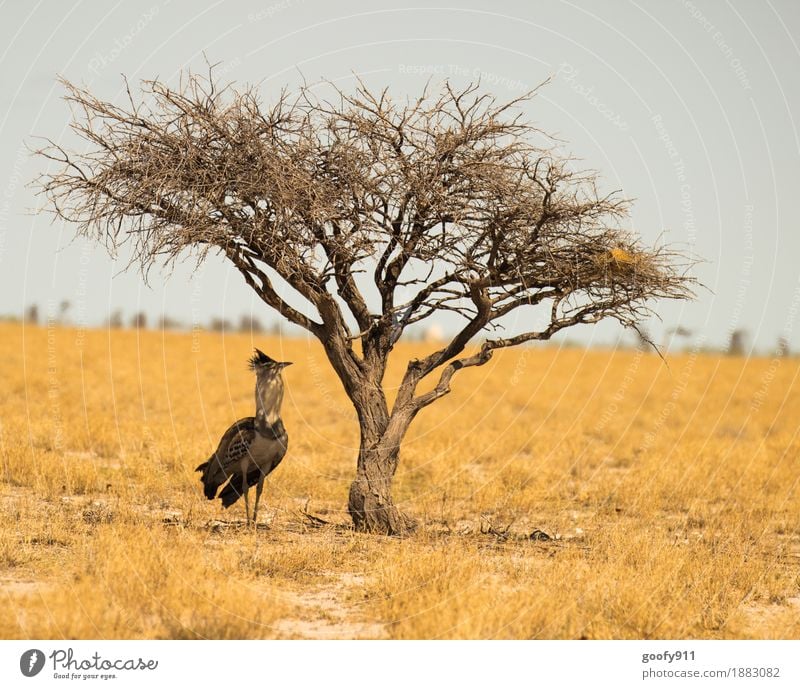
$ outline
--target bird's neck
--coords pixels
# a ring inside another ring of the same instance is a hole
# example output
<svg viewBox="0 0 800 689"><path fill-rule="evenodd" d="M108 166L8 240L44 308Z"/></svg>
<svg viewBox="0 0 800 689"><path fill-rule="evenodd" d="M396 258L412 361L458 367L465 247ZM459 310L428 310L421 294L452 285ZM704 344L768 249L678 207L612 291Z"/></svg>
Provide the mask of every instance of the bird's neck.
<svg viewBox="0 0 800 689"><path fill-rule="evenodd" d="M274 376L276 377L264 378L257 380L255 392L256 408L256 421L259 426L273 426L276 422L280 420L280 410L283 398L283 382L280 376Z"/></svg>

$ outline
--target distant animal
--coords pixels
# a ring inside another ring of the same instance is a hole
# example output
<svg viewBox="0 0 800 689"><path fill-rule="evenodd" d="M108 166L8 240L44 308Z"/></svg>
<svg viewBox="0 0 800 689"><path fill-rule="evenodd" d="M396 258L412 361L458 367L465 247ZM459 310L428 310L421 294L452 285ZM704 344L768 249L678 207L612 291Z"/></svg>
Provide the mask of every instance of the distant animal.
<svg viewBox="0 0 800 689"><path fill-rule="evenodd" d="M237 420L223 435L216 450L207 461L199 465L195 470L200 472L205 496L211 501L217 496L225 509L233 504L243 495L245 500L246 522L249 527L251 523L248 495L250 487L256 486L255 503L252 516L252 524L257 524L258 507L266 477L279 465L286 453L288 445L288 435L280 417L280 410L284 394L283 369L292 363L275 361L256 348L248 367L256 373L255 398L257 415Z"/></svg>

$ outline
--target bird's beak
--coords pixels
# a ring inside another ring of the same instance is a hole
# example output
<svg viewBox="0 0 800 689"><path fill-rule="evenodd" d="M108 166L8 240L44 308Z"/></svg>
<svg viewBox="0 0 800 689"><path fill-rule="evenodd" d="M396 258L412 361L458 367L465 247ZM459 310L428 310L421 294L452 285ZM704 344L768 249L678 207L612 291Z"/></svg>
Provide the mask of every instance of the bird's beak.
<svg viewBox="0 0 800 689"><path fill-rule="evenodd" d="M288 366L292 365L293 362L281 362L280 366L282 367L280 368L284 368Z"/></svg>

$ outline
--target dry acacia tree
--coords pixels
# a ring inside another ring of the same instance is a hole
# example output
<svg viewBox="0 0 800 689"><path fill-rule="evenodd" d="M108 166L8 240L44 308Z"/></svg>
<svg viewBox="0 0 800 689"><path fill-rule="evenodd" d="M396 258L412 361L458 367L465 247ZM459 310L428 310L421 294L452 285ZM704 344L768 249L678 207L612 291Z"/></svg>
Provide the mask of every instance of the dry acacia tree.
<svg viewBox="0 0 800 689"><path fill-rule="evenodd" d="M597 193L595 173L576 170L573 161L558 155L552 141L521 118L518 100L501 104L474 85L458 90L446 82L439 91L400 103L363 85L348 94L328 83L280 95L266 108L254 89L215 88L213 76L188 75L177 89L157 81L144 82L139 100L128 93L125 105L112 105L65 81L73 113L72 128L84 142L79 153L52 143L38 152L58 164L40 182L58 217L76 223L79 233L105 242L112 251L127 243L144 274L156 262L168 263L193 250L201 261L210 251L224 255L265 303L318 338L356 411L361 431L357 470L349 495L349 510L357 529L398 535L414 523L393 504L391 488L404 435L418 412L448 393L453 376L462 369L485 364L497 349L549 338L564 328L611 318L632 328L647 314L650 299L691 297L684 256L664 247L649 249L621 226L630 204L617 196ZM405 329L444 312L455 314L460 323L451 341L408 363L392 405L382 388L388 357Z"/></svg>

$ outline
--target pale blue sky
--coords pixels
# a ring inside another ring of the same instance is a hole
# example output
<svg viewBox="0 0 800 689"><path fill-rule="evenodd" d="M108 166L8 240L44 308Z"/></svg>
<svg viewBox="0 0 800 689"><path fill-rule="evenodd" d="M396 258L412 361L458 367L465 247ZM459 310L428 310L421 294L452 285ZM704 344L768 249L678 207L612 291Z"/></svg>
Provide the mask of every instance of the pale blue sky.
<svg viewBox="0 0 800 689"><path fill-rule="evenodd" d="M67 142L68 112L55 79L59 73L110 100L121 97L122 72L133 81L156 76L172 82L185 66L202 68L202 51L233 81L260 82L265 101L284 84L327 77L347 86L354 71L374 86L388 85L396 95L415 94L429 77L466 81L481 72L484 86L509 98L553 75L553 82L526 108L529 118L566 141L568 150L602 173L603 184L636 199L631 224L646 238L687 244L706 261L695 273L710 288L694 303L657 305L665 324L651 326L658 340L663 328L683 324L717 346L726 342L732 328L747 327L759 349L771 348L781 334L800 349L799 219L800 135L792 113L799 112L800 10L794 1L631 0L563 2L460 2L451 7L397 1L335 2L288 0L197 2L3 2L0 9L0 314L18 314L31 302L45 311L65 298L73 303L72 319L88 325L99 324L118 307L128 316L139 310L204 323L212 316L237 317L251 310L267 323L275 317L253 298L237 273L215 260L194 274L189 263L143 287L136 272L122 273L100 248L73 238L72 228L27 211L38 203L24 184L42 170L42 162L28 157L21 144L35 133ZM584 341L614 342L619 329L612 324L579 332Z"/></svg>

